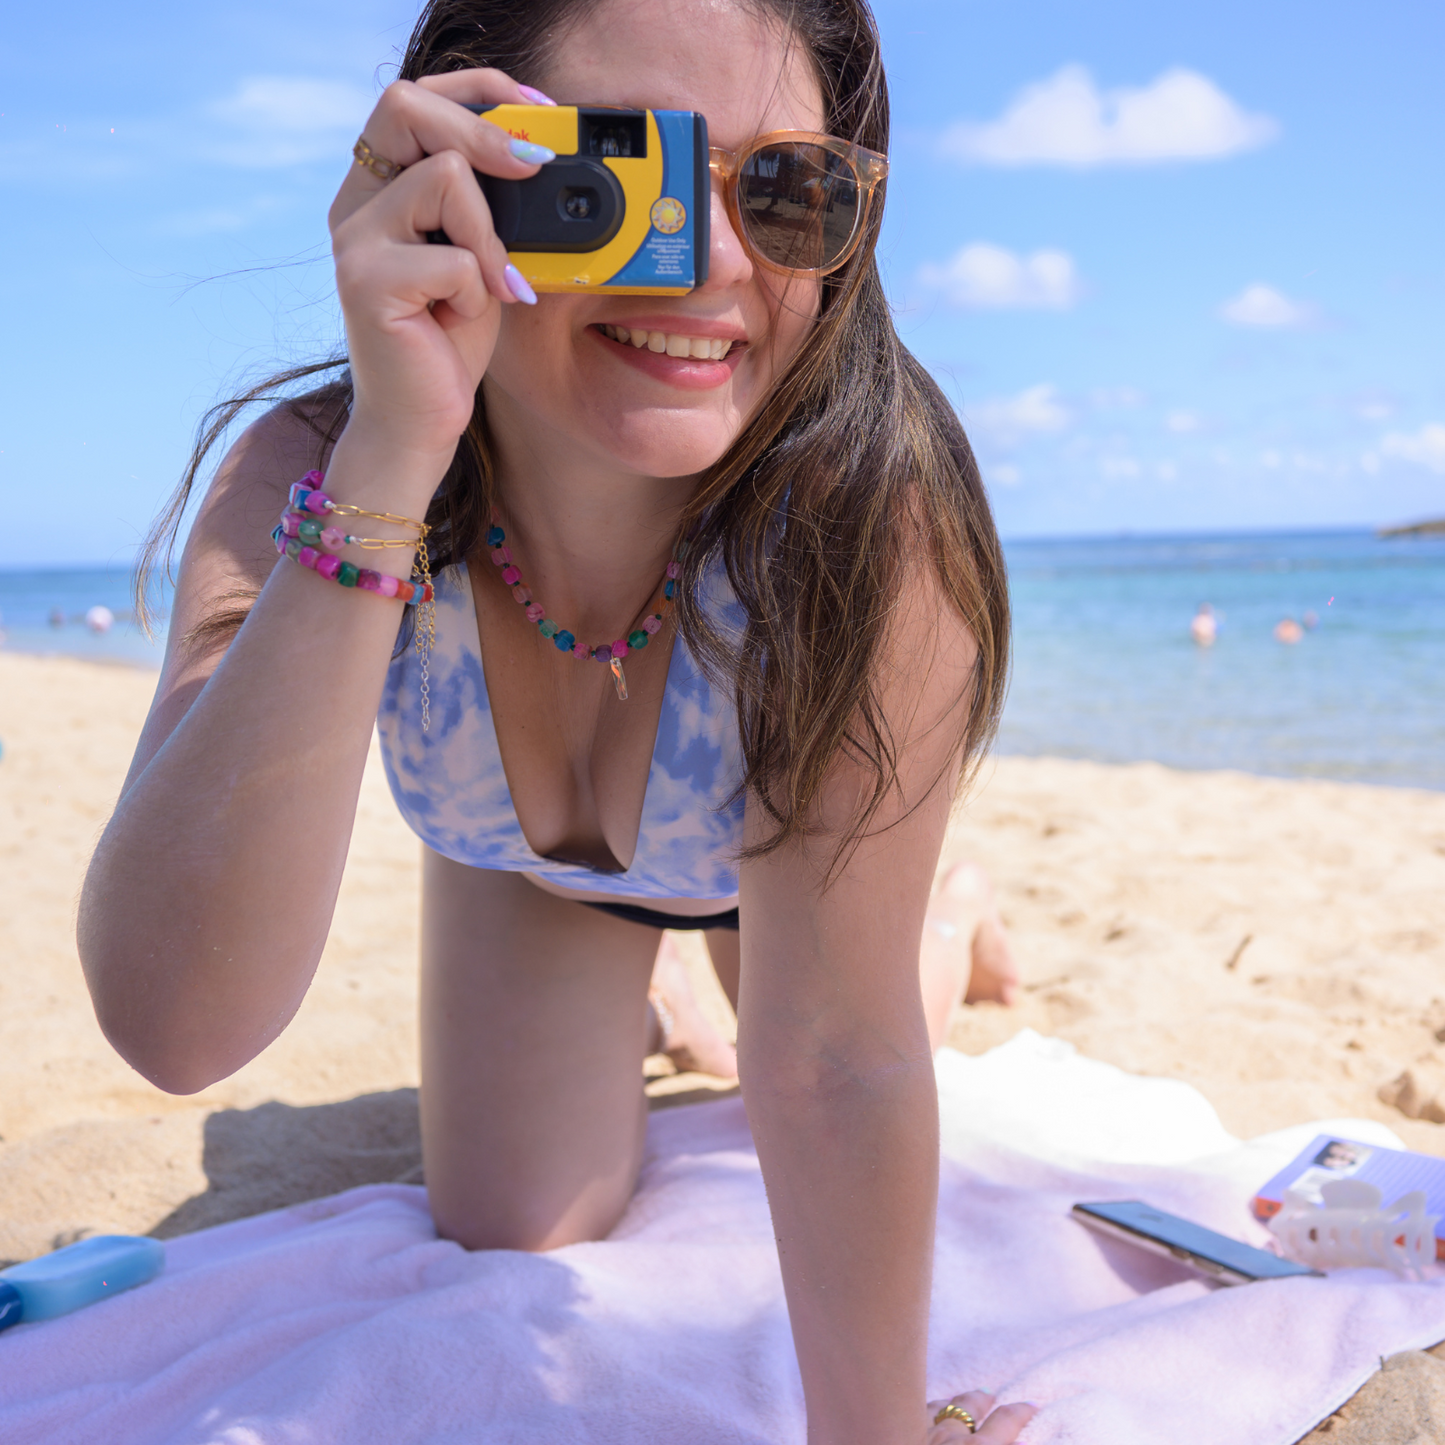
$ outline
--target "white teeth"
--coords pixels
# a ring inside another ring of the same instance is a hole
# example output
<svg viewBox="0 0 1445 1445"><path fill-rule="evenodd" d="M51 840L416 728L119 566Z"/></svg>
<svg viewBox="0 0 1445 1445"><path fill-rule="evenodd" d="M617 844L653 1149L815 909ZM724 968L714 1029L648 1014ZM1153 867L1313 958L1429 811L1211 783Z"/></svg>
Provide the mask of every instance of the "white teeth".
<svg viewBox="0 0 1445 1445"><path fill-rule="evenodd" d="M652 352L682 358L720 360L726 357L733 344L730 340L718 338L703 338L603 324L599 328L606 337L622 344L629 344L638 349L646 347Z"/></svg>

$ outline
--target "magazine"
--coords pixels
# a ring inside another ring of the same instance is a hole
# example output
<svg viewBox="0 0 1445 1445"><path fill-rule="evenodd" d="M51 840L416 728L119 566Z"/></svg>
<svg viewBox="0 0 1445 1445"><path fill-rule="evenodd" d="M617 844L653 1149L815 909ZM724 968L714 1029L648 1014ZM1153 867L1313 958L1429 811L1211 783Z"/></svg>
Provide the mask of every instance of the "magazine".
<svg viewBox="0 0 1445 1445"><path fill-rule="evenodd" d="M1286 1190L1293 1190L1317 1204L1322 1203L1321 1184L1350 1177L1370 1183L1380 1190L1385 1207L1410 1191L1423 1191L1427 1199L1426 1213L1442 1216L1436 1228L1436 1258L1445 1260L1445 1240L1440 1236L1445 1227L1445 1158L1367 1144L1328 1135L1319 1135L1289 1164L1260 1189L1252 1201L1253 1212L1260 1220L1268 1220L1281 1211Z"/></svg>

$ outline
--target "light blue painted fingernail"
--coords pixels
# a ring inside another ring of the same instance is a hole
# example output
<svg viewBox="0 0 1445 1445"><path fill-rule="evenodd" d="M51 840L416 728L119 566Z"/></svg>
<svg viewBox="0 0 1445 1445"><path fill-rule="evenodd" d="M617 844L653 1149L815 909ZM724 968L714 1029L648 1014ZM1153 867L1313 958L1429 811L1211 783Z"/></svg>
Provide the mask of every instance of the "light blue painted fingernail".
<svg viewBox="0 0 1445 1445"><path fill-rule="evenodd" d="M556 107L557 102L543 92L534 87L519 84L518 90L531 104L552 107Z"/></svg>
<svg viewBox="0 0 1445 1445"><path fill-rule="evenodd" d="M545 146L519 138L512 138L509 143L511 153L515 158L530 164L543 164L553 161L556 157L556 153Z"/></svg>
<svg viewBox="0 0 1445 1445"><path fill-rule="evenodd" d="M509 263L505 268L504 275L508 287L519 301L529 305L536 305L538 297L526 279L514 265Z"/></svg>

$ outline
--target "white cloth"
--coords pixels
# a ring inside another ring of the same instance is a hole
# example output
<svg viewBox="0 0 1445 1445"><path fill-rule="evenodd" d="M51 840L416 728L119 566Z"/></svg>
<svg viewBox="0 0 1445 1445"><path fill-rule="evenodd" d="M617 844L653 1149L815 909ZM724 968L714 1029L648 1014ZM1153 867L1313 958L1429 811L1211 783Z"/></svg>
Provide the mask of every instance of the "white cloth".
<svg viewBox="0 0 1445 1445"><path fill-rule="evenodd" d="M64 1319L15 1328L0 1338L0 1440L10 1445L441 1445L562 1440L590 1445L787 1445L804 1440L802 1399L762 1183L740 1101L728 1100L654 1114L637 1197L610 1239L535 1256L501 1251L471 1254L435 1238L421 1188L379 1185L174 1240L157 1281ZM1397 1282L1379 1270L1218 1290L1173 1264L1085 1231L1067 1215L1076 1200L1139 1197L1241 1238L1265 1238L1246 1213L1248 1195L1319 1129L1394 1144L1390 1131L1362 1121L1314 1123L1241 1146L1195 1090L1174 1081L1134 1078L1026 1031L1004 1046L973 1060L946 1050L938 1058L944 1148L929 1378L935 1397L978 1386L1045 1405L1023 1438L1031 1445L1290 1445L1358 1388L1383 1355L1445 1339L1445 1288Z"/></svg>

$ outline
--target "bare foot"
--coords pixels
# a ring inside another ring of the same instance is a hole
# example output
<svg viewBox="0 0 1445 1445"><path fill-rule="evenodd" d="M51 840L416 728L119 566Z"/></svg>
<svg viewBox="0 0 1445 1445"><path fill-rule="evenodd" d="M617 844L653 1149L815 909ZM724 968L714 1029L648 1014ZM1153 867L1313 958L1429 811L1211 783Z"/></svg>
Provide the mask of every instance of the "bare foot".
<svg viewBox="0 0 1445 1445"><path fill-rule="evenodd" d="M968 862L957 864L947 875L930 905L924 933L949 942L955 948L969 947L969 967L963 997L967 1005L986 1001L1012 1005L1016 1000L1020 981L1007 934L998 912L991 884L982 867Z"/></svg>
<svg viewBox="0 0 1445 1445"><path fill-rule="evenodd" d="M700 1072L727 1079L737 1077L737 1057L735 1048L718 1030L698 1003L684 962L671 935L664 933L654 968L648 997L658 1024L653 1037L656 1052L665 1052L680 1072Z"/></svg>

